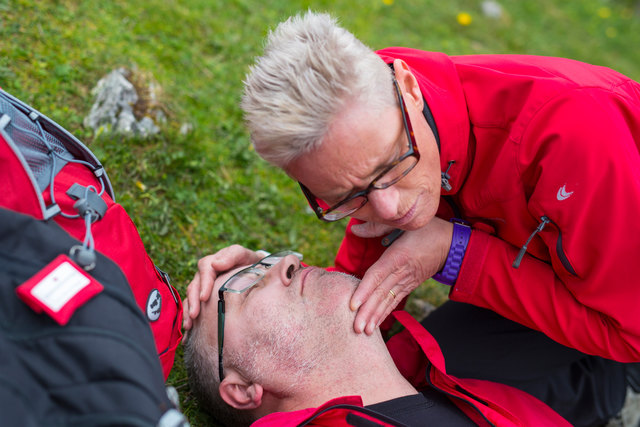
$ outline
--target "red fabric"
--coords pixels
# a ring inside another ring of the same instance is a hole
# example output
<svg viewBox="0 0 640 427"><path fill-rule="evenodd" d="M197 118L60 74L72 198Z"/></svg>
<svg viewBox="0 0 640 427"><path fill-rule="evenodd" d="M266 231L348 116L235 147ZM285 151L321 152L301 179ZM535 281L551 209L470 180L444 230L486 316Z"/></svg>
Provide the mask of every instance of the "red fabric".
<svg viewBox="0 0 640 427"><path fill-rule="evenodd" d="M176 349L181 339L182 304L177 291L171 285L164 282L147 253L143 243L134 224L121 205L114 202L105 192L102 196L108 207L107 211L103 218L92 224L91 229L95 244L95 249L113 260L121 269L127 278L139 307L146 316L148 300L152 292L156 290L161 294L161 313L157 320L149 322L166 379L173 365ZM0 182L8 183L0 194L0 206L33 216L39 219L43 217L37 194L22 165L13 151L0 135ZM77 214L73 207L75 201L65 193L75 182L85 186L92 185L99 191L100 183L88 168L76 163L68 163L55 177L54 191L57 203L63 212L69 214ZM85 236L85 225L82 219L68 219L58 215L53 219L74 238L83 241ZM51 203L48 187L42 194L46 207Z"/></svg>
<svg viewBox="0 0 640 427"><path fill-rule="evenodd" d="M131 286L138 305L145 314L150 293L154 289L159 290L162 300L162 313L158 320L150 323L166 379L173 364L176 349L181 339L181 331L182 307L174 302L174 298L168 285L163 282L147 252L134 224L122 207L104 193L103 198L109 206L104 218L92 224L91 230L94 237L96 249L116 262L125 274ZM65 213L73 213L72 205L76 202L64 193L74 182L87 183L94 175L84 166L76 164L67 164L55 179L56 201ZM75 238L81 241L84 239L85 229L84 223L77 219L68 219L58 215L54 220ZM50 203L47 190L44 194L46 204ZM176 289L172 289L174 294L180 302ZM94 183L95 188L99 188L98 183Z"/></svg>
<svg viewBox="0 0 640 427"><path fill-rule="evenodd" d="M501 55L447 57L443 54L393 47L377 52L386 62L402 58L411 69L434 116L441 142L441 166L444 171L452 159L456 161L449 171L452 190L442 193L450 197L474 228L458 279L450 294L451 299L488 308L508 318L542 332L558 342L581 351L624 362L640 362L640 288L637 259L640 254L640 223L636 218L640 212L640 85L610 69L559 58ZM360 274L382 253L348 232L336 258L336 268ZM533 237L519 268L511 267L520 249L539 224L543 215L552 221ZM448 220L453 211L443 201L438 215Z"/></svg>
<svg viewBox="0 0 640 427"><path fill-rule="evenodd" d="M437 342L425 328L406 311L397 311L392 314L406 329L392 337L387 344L389 351L402 374L418 389L426 387L425 373L429 368L429 378L434 387L459 398L461 400L452 399L477 425L487 425L487 420L493 425L504 426L557 426L570 425L567 421L541 401L525 392L503 384L482 380L456 378L446 373L446 363Z"/></svg>
<svg viewBox="0 0 640 427"><path fill-rule="evenodd" d="M2 183L2 190L0 193L0 206L20 212L27 213L39 219L43 218L40 206L38 203L38 194L33 185L24 185L30 183L30 178L18 157L6 142L2 134L0 134L0 179ZM20 189L20 191L8 191L8 189Z"/></svg>

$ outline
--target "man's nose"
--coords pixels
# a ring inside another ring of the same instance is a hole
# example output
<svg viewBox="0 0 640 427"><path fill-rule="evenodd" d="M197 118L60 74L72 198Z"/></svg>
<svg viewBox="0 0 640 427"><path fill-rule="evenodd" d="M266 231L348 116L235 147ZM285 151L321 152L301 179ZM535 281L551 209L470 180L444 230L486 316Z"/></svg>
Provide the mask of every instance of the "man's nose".
<svg viewBox="0 0 640 427"><path fill-rule="evenodd" d="M279 263L273 266L271 270L275 269L274 273L277 274L279 279L284 286L290 286L294 272L299 269L301 265L299 258L293 255L286 255Z"/></svg>
<svg viewBox="0 0 640 427"><path fill-rule="evenodd" d="M399 193L396 187L393 185L385 189L372 190L368 196L368 202L371 208L377 216L382 219L389 220L397 219L398 211Z"/></svg>

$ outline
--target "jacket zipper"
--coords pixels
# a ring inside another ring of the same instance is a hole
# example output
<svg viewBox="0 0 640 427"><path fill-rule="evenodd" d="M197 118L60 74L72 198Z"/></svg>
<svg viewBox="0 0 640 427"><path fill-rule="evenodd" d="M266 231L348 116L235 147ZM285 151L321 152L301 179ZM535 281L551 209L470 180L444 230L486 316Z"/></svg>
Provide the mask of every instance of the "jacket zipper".
<svg viewBox="0 0 640 427"><path fill-rule="evenodd" d="M577 276L577 274L572 266L563 250L562 241L562 234L559 227L553 221L549 219L549 222L555 226L558 230L558 238L556 244L556 251L559 259L562 264L567 271L572 275Z"/></svg>
<svg viewBox="0 0 640 427"><path fill-rule="evenodd" d="M452 187L448 180L452 177L448 173L451 168L455 162L455 160L451 160L448 162L448 166L446 170L446 171L441 172L441 186L446 192L451 191Z"/></svg>
<svg viewBox="0 0 640 427"><path fill-rule="evenodd" d="M547 224L552 223L558 230L558 238L556 242L556 252L560 261L567 271L573 275L577 275L565 254L562 245L562 234L558 226L547 216L542 216L540 224L536 228L521 248L517 256L512 265L514 268L518 268L526 252L528 245L535 235L544 229Z"/></svg>
<svg viewBox="0 0 640 427"><path fill-rule="evenodd" d="M525 243L521 248L517 256L512 265L515 268L519 268L521 262L526 252L528 245L535 235L544 229L544 228L550 221L548 217L542 215L541 222L529 237Z"/></svg>

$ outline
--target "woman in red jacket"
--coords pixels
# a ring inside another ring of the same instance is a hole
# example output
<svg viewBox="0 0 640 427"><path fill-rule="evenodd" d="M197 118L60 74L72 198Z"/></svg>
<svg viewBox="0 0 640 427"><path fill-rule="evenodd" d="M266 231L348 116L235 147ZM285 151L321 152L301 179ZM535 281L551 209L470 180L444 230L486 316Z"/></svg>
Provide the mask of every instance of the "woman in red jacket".
<svg viewBox="0 0 640 427"><path fill-rule="evenodd" d="M284 21L270 36L263 56L258 58L246 80L243 107L256 152L297 180L319 219L330 221L352 217L335 266L363 278L351 301L355 332L371 333L410 292L430 276L450 287L450 298L427 323L456 374L493 371L492 378L536 394L577 425L598 424L615 414L624 401L626 363L640 361L640 287L637 280L640 226L635 220L640 212L640 84L610 69L559 58L507 55L453 56L398 47L372 52L328 16L310 13ZM190 316L197 315L197 295L206 297L217 268L205 262L189 290ZM406 231L384 252L380 238L397 229Z"/></svg>

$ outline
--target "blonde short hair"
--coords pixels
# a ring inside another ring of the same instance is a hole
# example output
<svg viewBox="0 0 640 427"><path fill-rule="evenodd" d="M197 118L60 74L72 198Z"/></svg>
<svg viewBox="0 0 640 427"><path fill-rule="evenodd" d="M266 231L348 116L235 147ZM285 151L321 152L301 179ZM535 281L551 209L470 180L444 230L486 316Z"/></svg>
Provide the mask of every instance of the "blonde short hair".
<svg viewBox="0 0 640 427"><path fill-rule="evenodd" d="M333 119L350 105L362 105L372 110L396 103L393 91L391 70L374 51L358 40L354 35L337 25L337 21L328 14L308 12L303 15L294 16L281 23L268 35L263 55L257 58L246 77L244 94L241 104L254 147L263 158L276 166L283 167L298 156L315 148L321 143Z"/></svg>

